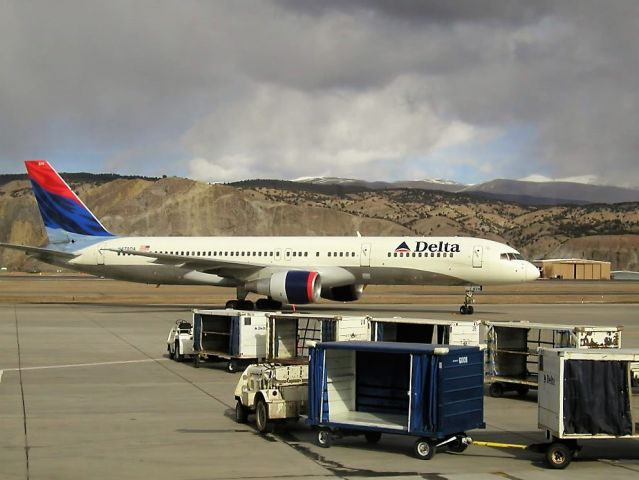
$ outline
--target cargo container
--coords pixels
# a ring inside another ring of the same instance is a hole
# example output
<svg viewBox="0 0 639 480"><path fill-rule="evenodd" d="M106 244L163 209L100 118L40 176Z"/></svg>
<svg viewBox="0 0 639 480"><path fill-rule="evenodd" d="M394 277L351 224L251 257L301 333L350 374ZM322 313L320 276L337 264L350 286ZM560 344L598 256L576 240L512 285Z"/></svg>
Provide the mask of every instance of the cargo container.
<svg viewBox="0 0 639 480"><path fill-rule="evenodd" d="M632 410L631 363L639 361L639 350L621 349L553 349L541 348L539 361L538 425L551 441L546 450L546 460L552 468L565 468L579 449L578 440L603 439L639 439L639 415Z"/></svg>
<svg viewBox="0 0 639 480"><path fill-rule="evenodd" d="M269 313L268 318L268 328L267 361L279 363L308 363L308 341L319 342L358 340L368 340L370 336L370 317L363 316L322 315L302 313Z"/></svg>
<svg viewBox="0 0 639 480"><path fill-rule="evenodd" d="M377 318L371 319L371 340L376 341L403 342L433 344L468 345L476 346L480 344L480 321L457 321L433 319L411 318L404 318L394 317L392 318Z"/></svg>
<svg viewBox="0 0 639 480"><path fill-rule="evenodd" d="M584 349L595 348L621 348L622 327L591 326L533 323L523 321L501 322L485 322L487 342L486 357L486 381L490 383L489 392L492 397L501 397L505 391L515 391L522 396L526 395L531 388L535 389L538 385L538 352L540 348L559 348L563 347Z"/></svg>
<svg viewBox="0 0 639 480"><path fill-rule="evenodd" d="M202 361L213 360L225 360L228 372L235 372L252 362L265 360L266 354L267 318L265 312L242 311L229 309L221 310L202 310L194 309L193 314L193 346L194 352L193 359L196 369Z"/></svg>
<svg viewBox="0 0 639 480"><path fill-rule="evenodd" d="M466 430L485 427L483 420L483 355L479 347L449 346L403 343L354 341L319 343L310 349L308 413L308 423L317 429L317 443L323 447L329 447L334 437L353 434L364 434L367 441L373 443L379 441L382 434L399 434L419 437L414 446L414 454L421 459L431 459L438 447L460 452L467 447Z"/></svg>

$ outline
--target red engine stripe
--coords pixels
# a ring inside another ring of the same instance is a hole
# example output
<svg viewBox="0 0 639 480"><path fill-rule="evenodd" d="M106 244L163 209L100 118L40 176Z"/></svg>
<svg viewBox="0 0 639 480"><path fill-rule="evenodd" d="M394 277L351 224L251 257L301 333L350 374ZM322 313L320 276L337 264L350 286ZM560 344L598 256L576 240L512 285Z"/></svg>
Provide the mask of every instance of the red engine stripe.
<svg viewBox="0 0 639 480"><path fill-rule="evenodd" d="M307 297L309 302L313 302L314 301L313 288L314 282L319 273L316 272L309 272L309 274L307 282Z"/></svg>

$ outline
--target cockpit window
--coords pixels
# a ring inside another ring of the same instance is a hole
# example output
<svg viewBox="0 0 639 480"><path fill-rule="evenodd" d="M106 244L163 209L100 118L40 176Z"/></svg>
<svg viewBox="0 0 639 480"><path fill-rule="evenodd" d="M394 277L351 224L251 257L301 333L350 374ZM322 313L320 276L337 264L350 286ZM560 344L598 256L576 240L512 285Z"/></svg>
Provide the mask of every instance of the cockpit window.
<svg viewBox="0 0 639 480"><path fill-rule="evenodd" d="M503 253L499 256L501 260L525 260L523 256L524 255L522 255L518 253Z"/></svg>

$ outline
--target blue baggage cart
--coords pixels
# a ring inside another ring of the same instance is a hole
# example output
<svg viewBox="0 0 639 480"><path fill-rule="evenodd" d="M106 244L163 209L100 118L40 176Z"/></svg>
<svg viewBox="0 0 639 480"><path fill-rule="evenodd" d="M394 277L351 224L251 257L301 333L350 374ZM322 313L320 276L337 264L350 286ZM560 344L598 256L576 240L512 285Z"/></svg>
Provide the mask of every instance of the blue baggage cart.
<svg viewBox="0 0 639 480"><path fill-rule="evenodd" d="M317 443L323 447L329 447L334 437L363 433L370 444L380 440L382 434L401 434L419 437L414 446L415 455L421 459L431 459L438 447L458 452L464 451L469 442L465 431L485 427L483 416L483 352L478 347L386 342L351 342L319 342L310 351L308 407L308 423L317 430Z"/></svg>

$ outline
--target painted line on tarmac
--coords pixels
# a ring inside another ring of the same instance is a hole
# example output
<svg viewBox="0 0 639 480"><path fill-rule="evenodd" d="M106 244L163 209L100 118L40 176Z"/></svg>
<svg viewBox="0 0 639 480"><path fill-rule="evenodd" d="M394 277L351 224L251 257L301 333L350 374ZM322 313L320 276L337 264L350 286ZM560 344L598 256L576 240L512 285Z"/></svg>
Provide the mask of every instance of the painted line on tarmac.
<svg viewBox="0 0 639 480"><path fill-rule="evenodd" d="M41 370L48 369L55 369L66 368L83 367L96 366L115 365L126 364L145 363L169 360L165 358L158 358L156 359L146 359L122 361L102 362L91 363L75 364L55 365L31 367L15 368L4 369L0 372L19 371ZM1 378L1 372L0 374L0 380Z"/></svg>

